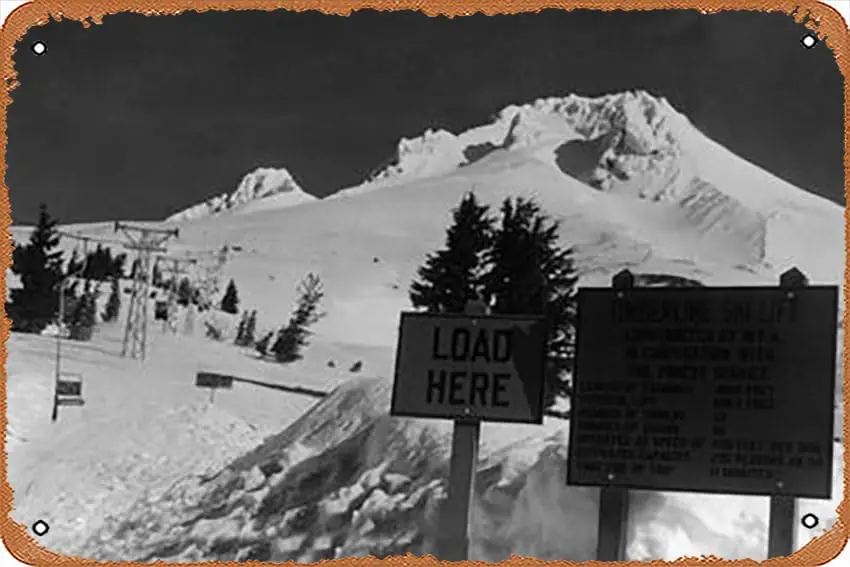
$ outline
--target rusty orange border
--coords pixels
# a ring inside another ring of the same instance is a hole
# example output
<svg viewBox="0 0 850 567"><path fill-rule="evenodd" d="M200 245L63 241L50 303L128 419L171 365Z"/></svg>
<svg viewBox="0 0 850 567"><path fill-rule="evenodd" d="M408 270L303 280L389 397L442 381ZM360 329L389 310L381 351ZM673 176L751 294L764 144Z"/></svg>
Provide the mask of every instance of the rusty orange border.
<svg viewBox="0 0 850 567"><path fill-rule="evenodd" d="M34 0L15 9L5 22L0 33L0 61L6 86L0 93L3 108L0 114L0 174L2 181L0 220L5 237L0 243L0 283L5 297L7 269L11 266L11 211L5 179L6 165L6 119L12 91L18 85L13 63L14 46L30 28L58 19L79 20L86 26L101 23L104 16L122 12L133 12L148 15L178 15L185 12L288 9L294 11L317 10L327 14L344 15L365 8L388 11L415 10L431 16L449 16L511 14L552 9L570 10L582 8L607 11L620 10L693 9L706 13L735 10L744 11L785 12L818 35L833 52L844 79L845 119L845 195L850 177L850 32L837 10L815 0L487 0L474 2L461 0L68 0ZM847 446L850 429L850 359L848 355L848 335L845 335L844 366L844 468L845 496L838 509L838 520L832 530L812 540L791 557L768 560L762 564L774 567L823 565L838 556L848 540L850 501L847 494L850 481L850 451ZM10 520L13 494L7 476L6 435L0 435L0 474L0 527L3 541L10 553L20 561L32 565L53 565L67 567L135 565L140 563L106 563L63 556L44 549L30 535L27 527ZM376 564L416 567L436 567L442 563L432 556L420 558L408 555L403 557L340 559L326 562L340 566L355 567ZM1 324L0 361L3 367L0 383L0 432L6 429L6 345L11 325L5 314L5 302ZM699 558L683 558L673 562L621 562L616 565L663 565L704 564L746 567L760 564L753 560L729 561L710 556ZM569 561L547 561L513 556L502 564L518 567L533 567L579 565ZM185 565L242 566L256 567L274 564L261 562L208 562ZM850 300L850 268L845 264L845 300ZM850 215L845 208L845 251L850 243L850 231L846 230ZM464 567L485 567L488 563L468 561L458 564ZM850 315L844 314L844 329L850 324ZM592 561L582 564L602 566L604 562Z"/></svg>

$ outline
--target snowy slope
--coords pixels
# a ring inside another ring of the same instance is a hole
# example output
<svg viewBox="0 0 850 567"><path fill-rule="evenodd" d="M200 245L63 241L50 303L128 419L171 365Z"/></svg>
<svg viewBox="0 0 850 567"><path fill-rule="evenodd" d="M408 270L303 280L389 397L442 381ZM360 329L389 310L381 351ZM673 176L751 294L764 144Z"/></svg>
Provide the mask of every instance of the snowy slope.
<svg viewBox="0 0 850 567"><path fill-rule="evenodd" d="M232 193L217 196L167 217L168 222L183 222L227 212L249 212L255 210L282 208L289 207L316 200L316 198L303 191L292 176L286 169L259 168L244 176L236 190Z"/></svg>
<svg viewBox="0 0 850 567"><path fill-rule="evenodd" d="M225 245L232 251L221 277L235 279L244 309L259 309L258 335L287 320L298 281L309 271L322 276L327 317L320 322L305 361L286 366L258 362L247 352L201 339L197 320L195 336L152 333L151 359L143 363L120 359L120 326L104 326L91 344L69 347L68 365L85 373L91 403L64 411L59 436L46 419L53 343L49 338L13 336L8 348L10 475L16 494L14 518L29 525L42 514L66 528L52 530L43 543L53 549L113 560L254 558L309 561L339 555L432 551L435 510L443 492L448 429L446 423L390 419L386 410L399 310L408 309L407 287L426 254L441 246L451 209L469 189L495 207L506 196L533 196L562 223L561 240L575 248L581 285L607 285L612 274L626 267L650 280L697 281L707 285L774 285L782 271L796 264L817 283L841 284L844 267L844 209L782 181L705 137L664 101L638 92L590 99L572 96L507 107L490 124L456 135L441 130L402 141L397 159L358 187L296 207L264 206L288 194L240 199L240 214L185 216L169 252L210 255ZM473 537L474 557L496 561L514 553L554 559L590 559L594 548L598 491L564 486L567 424L553 419L541 426L484 426ZM629 557L674 559L682 554L764 558L767 499L679 494L640 494L633 513ZM274 384L337 391L320 402L294 393L241 384L217 397L212 407L192 385L194 373L203 367ZM801 502L800 513L815 512L827 529L841 498L841 450L837 450L834 498L829 502ZM111 223L67 228L114 238ZM364 362L363 378L346 371L357 359ZM800 545L817 534L799 527ZM221 321L232 337L233 320L208 314ZM205 482L196 475L218 470L215 480Z"/></svg>
<svg viewBox="0 0 850 567"><path fill-rule="evenodd" d="M438 524L437 509L444 496L450 434L447 422L392 419L387 414L390 383L382 378L350 381L284 431L234 461L210 479L185 478L153 502L142 500L133 508L113 515L81 551L102 560L176 561L243 560L315 562L324 559L370 555L434 554ZM542 426L484 424L473 514L471 558L493 562L507 559L512 553L544 559L592 560L595 552L595 518L599 491L564 485L568 426L552 419ZM639 560L713 554L722 557L764 559L767 503L766 498L637 492L630 515L629 558ZM832 502L800 501L801 513L814 513L831 523L840 497L840 480L836 480L836 497ZM836 473L840 473L841 446L837 446ZM800 529L801 542L813 536ZM159 522L155 530L149 528L151 520Z"/></svg>

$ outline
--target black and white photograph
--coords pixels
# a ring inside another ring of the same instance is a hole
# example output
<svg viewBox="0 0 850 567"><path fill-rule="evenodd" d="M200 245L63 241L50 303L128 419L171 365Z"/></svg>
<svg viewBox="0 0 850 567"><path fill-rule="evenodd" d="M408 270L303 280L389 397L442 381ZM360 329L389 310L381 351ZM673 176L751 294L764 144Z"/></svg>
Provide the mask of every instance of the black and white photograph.
<svg viewBox="0 0 850 567"><path fill-rule="evenodd" d="M6 473L13 492L10 517L43 549L64 556L114 562L313 562L360 557L429 556L448 561L560 560L647 561L709 556L760 561L800 553L837 553L844 484L843 336L845 255L844 82L832 44L800 13L737 11L548 9L514 14L433 16L413 10L356 9L346 16L307 9L195 10L188 0L180 13L122 12L83 22L55 13L30 26L15 44L6 127L6 172L12 248L5 276Z"/></svg>

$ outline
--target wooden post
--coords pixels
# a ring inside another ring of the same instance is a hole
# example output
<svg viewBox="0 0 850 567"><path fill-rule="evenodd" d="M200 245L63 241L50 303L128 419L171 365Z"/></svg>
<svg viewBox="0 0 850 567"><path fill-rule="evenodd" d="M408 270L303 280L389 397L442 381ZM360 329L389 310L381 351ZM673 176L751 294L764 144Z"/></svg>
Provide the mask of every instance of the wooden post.
<svg viewBox="0 0 850 567"><path fill-rule="evenodd" d="M795 522L797 514L797 502L794 497L784 493L783 483L779 480L776 486L776 491L770 498L769 528L768 539L768 558L786 557L794 554L795 540ZM808 279L801 271L794 267L783 273L780 277L780 287L787 291L787 301L795 301L795 290L809 285Z"/></svg>
<svg viewBox="0 0 850 567"><path fill-rule="evenodd" d="M627 524L629 508L629 494L627 489L611 486L601 488L598 527L597 560L602 561L623 561L625 556L627 537Z"/></svg>
<svg viewBox="0 0 850 567"><path fill-rule="evenodd" d="M472 419L454 419L449 481L447 496L441 508L442 518L438 540L439 559L443 561L464 561L468 559L469 551L469 527L471 523L472 498L475 490L475 475L478 457L480 430L480 420ZM465 312L470 315L481 315L487 313L487 307L481 301L472 301L467 304Z"/></svg>
<svg viewBox="0 0 850 567"><path fill-rule="evenodd" d="M469 547L469 527L471 523L471 504L475 483L475 471L477 462L480 430L480 422L476 420L464 420L456 419L454 423L448 493L443 505L443 520L440 527L440 561L464 561L468 559Z"/></svg>
<svg viewBox="0 0 850 567"><path fill-rule="evenodd" d="M794 552L794 536L795 520L797 513L797 503L795 498L781 493L782 487L780 482L777 487L777 493L770 497L769 533L768 538L768 558L784 557L791 556Z"/></svg>
<svg viewBox="0 0 850 567"><path fill-rule="evenodd" d="M598 525L597 560L602 561L624 561L627 539L627 528L629 509L629 493L627 489L614 486L606 486L601 489L600 496ZM634 276L627 270L623 270L612 277L612 288L625 290L634 287ZM609 481L614 479L613 474L609 474Z"/></svg>

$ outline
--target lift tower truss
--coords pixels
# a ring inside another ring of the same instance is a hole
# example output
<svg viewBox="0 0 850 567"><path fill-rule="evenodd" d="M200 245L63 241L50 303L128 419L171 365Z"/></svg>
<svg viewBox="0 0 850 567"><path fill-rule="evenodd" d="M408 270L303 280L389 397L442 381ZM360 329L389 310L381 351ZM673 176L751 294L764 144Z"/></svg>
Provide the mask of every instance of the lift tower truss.
<svg viewBox="0 0 850 567"><path fill-rule="evenodd" d="M148 306L149 302L152 264L152 257L155 252L163 253L168 250L163 246L169 239L179 237L179 229L165 229L137 226L116 222L114 227L116 232L121 231L127 241L125 248L135 251L135 267L122 349L122 356L145 359L147 342Z"/></svg>

